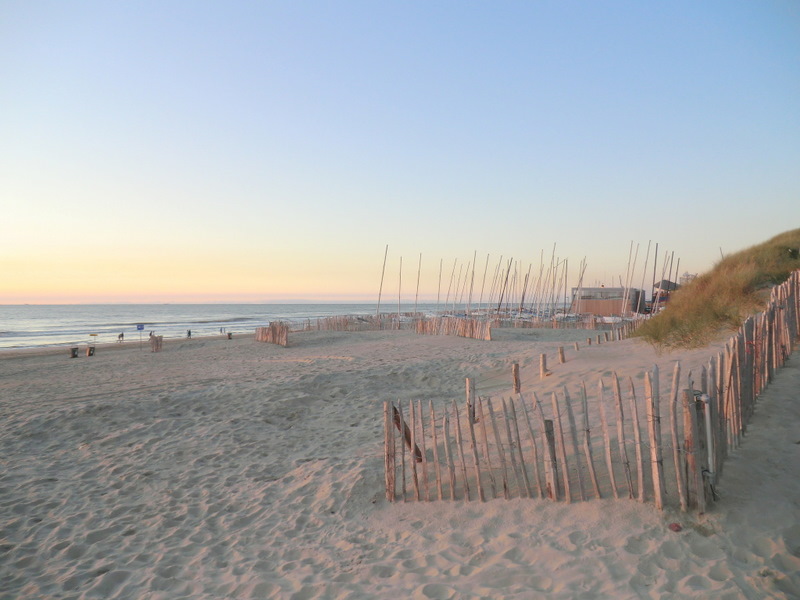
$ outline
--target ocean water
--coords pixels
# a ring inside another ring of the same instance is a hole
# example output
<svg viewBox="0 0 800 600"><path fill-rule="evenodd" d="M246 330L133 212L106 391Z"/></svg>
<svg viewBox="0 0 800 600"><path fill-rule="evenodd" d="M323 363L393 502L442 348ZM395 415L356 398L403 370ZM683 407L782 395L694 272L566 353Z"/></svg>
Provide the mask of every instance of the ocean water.
<svg viewBox="0 0 800 600"><path fill-rule="evenodd" d="M277 320L298 324L307 319L341 315L375 315L377 306L373 304L114 304L92 305L0 305L0 350L56 346L68 346L117 342L118 334L123 333L125 341L147 340L150 332L169 338L185 337L189 329L194 337L219 335L221 331L235 333L254 333L256 328ZM430 314L444 307L421 303L416 306L418 311ZM381 313L397 311L397 306L381 304ZM412 312L415 307L413 303L400 305L401 312Z"/></svg>

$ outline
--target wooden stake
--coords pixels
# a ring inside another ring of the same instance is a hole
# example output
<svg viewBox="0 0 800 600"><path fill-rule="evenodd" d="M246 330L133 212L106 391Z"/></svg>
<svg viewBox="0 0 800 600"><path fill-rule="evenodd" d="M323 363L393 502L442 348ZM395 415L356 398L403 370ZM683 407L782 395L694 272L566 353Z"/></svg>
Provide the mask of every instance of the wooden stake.
<svg viewBox="0 0 800 600"><path fill-rule="evenodd" d="M487 404L496 445L501 465L504 499L510 499L505 455L497 428L492 403L490 398L487 398Z"/></svg>
<svg viewBox="0 0 800 600"><path fill-rule="evenodd" d="M456 500L456 474L450 443L450 438L449 417L446 409L445 408L443 419L443 428L444 446L450 485L450 496L451 500Z"/></svg>
<svg viewBox="0 0 800 600"><path fill-rule="evenodd" d="M563 347L558 347L558 355L559 363L564 365L565 361L564 347L562 346Z"/></svg>
<svg viewBox="0 0 800 600"><path fill-rule="evenodd" d="M613 388L617 410L617 425L618 445L621 459L623 464L626 481L628 489L628 494L630 499L634 498L631 469L626 447L624 427L624 415L622 399L619 380L615 371L612 378Z"/></svg>
<svg viewBox="0 0 800 600"><path fill-rule="evenodd" d="M678 394L680 371L680 363L676 362L673 375L672 388L670 399L670 416L671 436L673 451L673 459L675 467L677 488L681 509L685 512L688 508L688 497L685 482L685 474L680 454L679 433L678 429L677 412Z"/></svg>
<svg viewBox="0 0 800 600"><path fill-rule="evenodd" d="M385 451L385 489L387 501L394 502L396 493L395 488L395 478L396 474L395 457L394 430L389 401L384 401L384 421L385 437L384 441Z"/></svg>
<svg viewBox="0 0 800 600"><path fill-rule="evenodd" d="M599 393L598 403L600 411L602 431L603 431L604 445L606 464L610 479L613 494L615 499L619 498L615 476L613 468L611 445L609 430L604 405L604 394L605 390L603 381L600 378L598 388L598 395Z"/></svg>
<svg viewBox="0 0 800 600"><path fill-rule="evenodd" d="M567 412L573 454L575 458L577 472L577 476L580 498L583 502L586 498L582 479L583 477L581 463L579 456L576 424L569 394L567 388L563 387L564 396Z"/></svg>
<svg viewBox="0 0 800 600"><path fill-rule="evenodd" d="M497 497L496 481L494 476L493 467L491 462L489 445L486 426L486 416L483 409L483 404L480 396L478 399L478 414L480 415L481 435L484 451L484 458L487 464L492 492L492 498Z"/></svg>
<svg viewBox="0 0 800 600"><path fill-rule="evenodd" d="M420 435L422 459L422 467L424 494L426 501L430 501L427 455L425 441L425 437L424 414L422 408L421 400L417 400L417 413L419 416Z"/></svg>
<svg viewBox="0 0 800 600"><path fill-rule="evenodd" d="M467 420L470 439L470 445L472 452L473 464L475 471L479 499L481 502L485 502L484 490L483 492L482 482L478 452L473 420L474 416L474 404L470 404L468 410L471 409L472 415L468 412L468 416Z"/></svg>
<svg viewBox="0 0 800 600"><path fill-rule="evenodd" d="M410 448L416 448L416 413L413 400L409 400L409 416L411 424L410 428L411 434L411 439ZM412 458L411 463L412 481L414 489L414 496L416 501L420 501L421 497L420 493L419 480L416 466L417 461Z"/></svg>
<svg viewBox="0 0 800 600"><path fill-rule="evenodd" d="M638 479L637 478L638 500L645 503L645 467L642 449L642 445L639 421L638 409L634 385L632 377L629 377L630 391L630 398L631 412L633 424L636 462Z"/></svg>
<svg viewBox="0 0 800 600"><path fill-rule="evenodd" d="M520 384L519 363L512 363L512 371L513 389L515 394L520 394Z"/></svg>
<svg viewBox="0 0 800 600"><path fill-rule="evenodd" d="M700 459L698 455L699 445L697 414L693 391L689 389L683 389L684 424L684 448L689 486L691 504L696 505L699 512L704 513L706 508L703 479Z"/></svg>
<svg viewBox="0 0 800 600"><path fill-rule="evenodd" d="M464 482L465 500L469 502L471 500L470 495L470 490L468 480L466 462L463 447L462 435L461 431L459 414L456 401L453 399L453 405L454 419L456 431L456 438L459 458L462 475Z"/></svg>
<svg viewBox="0 0 800 600"><path fill-rule="evenodd" d="M555 450L555 443L552 424L552 421L545 419L540 401L534 391L533 396L534 407L538 416L543 440L544 440L544 451L545 459L544 463L545 471L546 493L547 497L554 501L558 499L558 488L557 465Z"/></svg>
<svg viewBox="0 0 800 600"><path fill-rule="evenodd" d="M516 410L515 408L513 399L509 399L510 415L513 426L513 433L515 437L516 446L519 456L520 466L525 486L526 496L530 498L533 496L531 487L525 464L524 457L522 450L522 444Z"/></svg>
<svg viewBox="0 0 800 600"><path fill-rule="evenodd" d="M532 459L537 492L539 499L543 497L539 465L538 452L534 434L526 407L524 398L522 394L519 395L519 401L522 408L525 421L531 444L532 452Z"/></svg>
<svg viewBox="0 0 800 600"><path fill-rule="evenodd" d="M540 379L544 379L547 376L551 374L547 369L547 365L546 354L542 353L540 356Z"/></svg>
<svg viewBox="0 0 800 600"><path fill-rule="evenodd" d="M512 436L508 413L505 398L501 398L503 417L507 439L509 447L509 453L512 471L513 471L520 497L525 497L525 491L518 470L515 449L515 444Z"/></svg>
<svg viewBox="0 0 800 600"><path fill-rule="evenodd" d="M557 453L560 460L562 477L564 488L566 502L571 504L571 498L570 475L565 446L563 430L557 393L552 391L551 396L554 419Z"/></svg>
<svg viewBox="0 0 800 600"><path fill-rule="evenodd" d="M588 407L588 400L584 381L581 383L581 395L583 418L584 442L584 451L586 458L590 476L594 490L595 497L599 499L602 497L596 472L593 460L593 453L591 443L591 434L589 422Z"/></svg>
<svg viewBox="0 0 800 600"><path fill-rule="evenodd" d="M402 418L402 410L400 406L400 411L398 408L394 408L394 418L396 426L401 433L406 445L411 453L412 445L411 434L408 426ZM414 445L413 448L413 452L416 462L422 462L422 453L418 446Z"/></svg>
<svg viewBox="0 0 800 600"><path fill-rule="evenodd" d="M435 473L436 483L439 501L443 500L443 490L442 485L440 461L438 449L438 442L436 428L436 419L432 399L429 403L430 418L433 435L433 449Z"/></svg>
<svg viewBox="0 0 800 600"><path fill-rule="evenodd" d="M653 374L645 372L645 389L647 405L647 412L648 430L650 445L650 453L655 506L662 511L664 506L663 499L664 490L663 467L660 440L660 423L658 389L658 367L654 365Z"/></svg>
<svg viewBox="0 0 800 600"><path fill-rule="evenodd" d="M406 493L406 482L405 463L406 445L401 442L401 452L402 490L401 488L403 502L407 502ZM401 431L401 438L405 440L408 433L402 411L402 405L399 405L395 414L399 418Z"/></svg>

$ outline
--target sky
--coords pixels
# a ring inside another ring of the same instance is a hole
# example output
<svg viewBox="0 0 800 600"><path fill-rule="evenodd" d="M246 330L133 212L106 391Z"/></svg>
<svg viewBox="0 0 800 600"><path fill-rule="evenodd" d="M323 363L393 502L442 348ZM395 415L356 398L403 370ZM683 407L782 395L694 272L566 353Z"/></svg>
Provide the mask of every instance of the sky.
<svg viewBox="0 0 800 600"><path fill-rule="evenodd" d="M0 16L0 303L374 301L379 295L433 300L459 268L480 277L510 260L517 271L538 273L557 261L574 287L584 263L583 286L651 279L657 243L659 279L666 255L683 274L708 272L722 255L740 251L800 225L800 2L790 1L427 1L137 2L2 0Z"/></svg>

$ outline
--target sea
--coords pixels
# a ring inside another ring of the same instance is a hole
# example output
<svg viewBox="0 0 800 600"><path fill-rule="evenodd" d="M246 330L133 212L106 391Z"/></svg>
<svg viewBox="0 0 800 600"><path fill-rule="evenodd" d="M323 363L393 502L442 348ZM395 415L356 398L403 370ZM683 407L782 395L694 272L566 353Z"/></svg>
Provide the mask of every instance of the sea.
<svg viewBox="0 0 800 600"><path fill-rule="evenodd" d="M74 305L0 305L0 351L4 350L61 346L91 345L116 342L121 333L126 341L148 340L150 333L168 338L183 338L191 331L191 338L224 334L254 334L257 327L265 326L274 321L284 321L299 327L306 320L334 316L376 315L377 304L302 304L116 304ZM433 314L444 308L436 304L401 303L399 309L401 313L417 311L426 314ZM381 304L381 313L396 312L399 307Z"/></svg>

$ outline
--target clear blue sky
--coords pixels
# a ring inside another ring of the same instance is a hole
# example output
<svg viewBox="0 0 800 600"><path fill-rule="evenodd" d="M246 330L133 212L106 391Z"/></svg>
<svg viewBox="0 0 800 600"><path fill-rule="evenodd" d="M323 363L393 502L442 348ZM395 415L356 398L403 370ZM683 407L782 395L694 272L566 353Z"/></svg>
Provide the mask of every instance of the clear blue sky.
<svg viewBox="0 0 800 600"><path fill-rule="evenodd" d="M538 266L542 251L568 260L575 275L584 256L588 263L586 282L612 284L625 275L631 242L640 246L639 269L650 241L681 259L681 272L704 272L720 257L800 226L800 3L795 1L653 2L98 2L25 1L0 2L0 303L30 302L260 300L303 298L373 300L377 294L385 245L389 246L387 286L396 295L399 260L404 257L404 281L414 281L420 253L423 263L421 290L435 296L439 265L508 257Z"/></svg>

